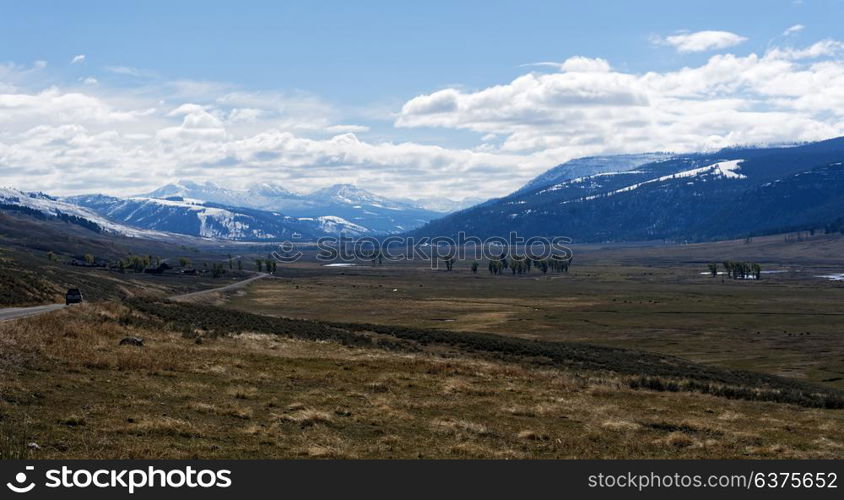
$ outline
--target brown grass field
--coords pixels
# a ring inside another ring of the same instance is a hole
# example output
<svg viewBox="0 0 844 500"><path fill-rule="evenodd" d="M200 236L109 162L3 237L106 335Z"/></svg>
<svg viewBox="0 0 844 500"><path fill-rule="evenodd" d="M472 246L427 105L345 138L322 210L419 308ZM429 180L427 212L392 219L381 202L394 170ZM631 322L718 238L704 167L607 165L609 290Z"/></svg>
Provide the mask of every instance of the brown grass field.
<svg viewBox="0 0 844 500"><path fill-rule="evenodd" d="M241 310L288 317L486 332L536 339L587 342L668 354L725 368L750 370L817 382L844 390L844 282L821 279L816 276L844 271L844 237L820 237L816 240L785 245L780 237L758 238L749 244L735 242L656 248L574 248L575 264L568 274L490 275L483 264L477 274L472 274L467 263L458 263L453 271L433 270L424 263L389 264L375 267L362 263L353 267L327 268L308 262L279 270L279 279L262 281L233 297L226 306ZM765 272L761 281L740 281L705 275L707 262L729 259L760 261Z"/></svg>
<svg viewBox="0 0 844 500"><path fill-rule="evenodd" d="M366 458L804 458L841 457L844 440L844 416L840 410L813 409L778 403L731 400L702 394L631 390L616 376L429 352L403 353L245 332L199 343L176 332L124 325L133 311L114 303L76 307L51 315L0 325L3 379L0 406L3 457L62 458L288 458L311 457ZM127 333L145 338L146 347L117 346Z"/></svg>
<svg viewBox="0 0 844 500"><path fill-rule="evenodd" d="M200 305L106 300L0 325L0 458L840 458L844 457L844 411L778 401L794 380L801 390L839 394L844 385L843 284L814 277L836 271L844 241L832 238L788 244L774 237L746 242L640 248L575 248L575 264L569 274L490 276L483 265L476 276L462 262L449 274L418 263L326 268L310 261L281 267L276 276L227 295L213 294ZM576 347L575 342L634 349L614 352L578 346L594 364L510 351L535 340ZM703 276L707 261L756 260L767 270L787 270L745 282ZM749 380L744 395L703 394L694 383L733 384L728 380ZM679 389L655 390L634 384L636 360L643 360L642 374L678 384ZM515 340L501 349L494 337L478 337L480 345L447 340L469 332L484 332ZM117 345L124 336L144 337L145 347ZM652 371L668 362L682 367L671 377ZM734 370L785 377L757 380ZM616 355L617 370L596 358ZM425 332L400 327L437 329L428 341ZM310 321L261 320L266 316Z"/></svg>

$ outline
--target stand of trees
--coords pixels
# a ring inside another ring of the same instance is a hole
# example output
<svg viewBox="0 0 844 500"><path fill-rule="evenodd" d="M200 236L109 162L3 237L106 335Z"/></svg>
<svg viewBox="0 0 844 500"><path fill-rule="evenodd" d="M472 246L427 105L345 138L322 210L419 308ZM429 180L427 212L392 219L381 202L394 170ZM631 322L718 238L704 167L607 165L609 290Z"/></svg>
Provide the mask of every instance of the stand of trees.
<svg viewBox="0 0 844 500"><path fill-rule="evenodd" d="M221 263L214 263L212 266L212 277L215 278L219 278L223 276L226 272L226 271L223 264Z"/></svg>
<svg viewBox="0 0 844 500"><path fill-rule="evenodd" d="M149 255L144 256L132 254L125 259L118 260L118 269L122 272L129 270L135 272L143 272L145 268L151 265L153 261L153 257Z"/></svg>
<svg viewBox="0 0 844 500"><path fill-rule="evenodd" d="M761 279L761 266L757 263L744 262L724 261L722 264L728 276L733 279L745 279L752 278L757 280ZM708 266L708 270L713 277L717 276L718 270L718 263L710 263Z"/></svg>
<svg viewBox="0 0 844 500"><path fill-rule="evenodd" d="M498 275L509 269L513 275L529 273L533 269L538 269L544 274L550 270L556 272L568 272L570 266L573 258L555 255L548 258L536 259L524 256L512 256L508 261L507 257L502 255L499 258L490 260L488 264L488 269L491 274ZM473 263L473 272L475 268L476 263Z"/></svg>

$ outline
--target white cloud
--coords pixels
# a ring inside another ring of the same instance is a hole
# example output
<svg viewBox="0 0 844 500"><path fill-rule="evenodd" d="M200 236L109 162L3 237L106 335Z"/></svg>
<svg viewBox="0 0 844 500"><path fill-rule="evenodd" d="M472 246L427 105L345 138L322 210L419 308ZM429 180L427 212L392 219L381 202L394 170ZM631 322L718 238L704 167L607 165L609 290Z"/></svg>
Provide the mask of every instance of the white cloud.
<svg viewBox="0 0 844 500"><path fill-rule="evenodd" d="M658 37L653 40L658 44L673 46L679 53L687 53L700 52L723 49L737 45L747 40L747 38L731 32L725 31L707 30L689 33L681 33L664 37Z"/></svg>
<svg viewBox="0 0 844 500"><path fill-rule="evenodd" d="M598 58L594 59L579 56L575 56L564 61L561 66L561 70L568 72L595 73L593 72L604 73L609 72L611 68L609 64L606 60Z"/></svg>
<svg viewBox="0 0 844 500"><path fill-rule="evenodd" d="M602 58L573 57L556 64L557 73L528 72L508 82L476 90L447 88L409 99L394 116L396 129L386 135L406 138L392 141L371 138L380 135L314 95L298 91L248 91L217 82L147 79L117 88L84 80L71 87L39 87L31 82L43 80L44 68L0 64L0 184L63 194L97 191L131 195L179 178L224 182L236 187L258 179L285 182L291 189L305 190L347 180L386 195L405 197L448 196L454 198L503 195L547 168L574 157L598 154L662 150L683 151L719 148L737 144L816 140L844 134L844 43L826 39L806 47L779 47L762 54L717 54L702 64L672 71L636 73L621 71ZM452 148L415 142L413 126L467 130L479 135L477 147Z"/></svg>
<svg viewBox="0 0 844 500"><path fill-rule="evenodd" d="M355 182L374 191L396 196L427 196L450 191L457 197L474 196L480 183L493 192L507 191L512 180L504 177L486 179L490 171L510 168L521 160L517 156L404 142L364 141L354 134L368 132L367 126L337 120L338 112L314 96L301 92L288 93L231 91L226 85L198 85L209 95L199 95L195 101L180 101L182 90L193 84L162 82L143 87L112 89L99 85L70 90L55 87L39 90L0 87L0 184L63 194L86 192L137 193L179 178L224 181L235 186L261 179L288 182L291 189L308 190L343 181ZM460 178L463 184L454 186L454 178Z"/></svg>
<svg viewBox="0 0 844 500"><path fill-rule="evenodd" d="M332 125L325 127L325 131L333 134L350 133L359 133L368 132L370 129L370 127L361 125L347 124L339 124L335 125Z"/></svg>
<svg viewBox="0 0 844 500"><path fill-rule="evenodd" d="M71 64L83 63L86 59L86 57L83 53L78 55L74 56L71 61Z"/></svg>
<svg viewBox="0 0 844 500"><path fill-rule="evenodd" d="M782 35L785 36L791 36L789 35L795 34L805 29L805 26L801 24L795 24L784 31Z"/></svg>
<svg viewBox="0 0 844 500"><path fill-rule="evenodd" d="M540 62L528 63L519 65L519 67L529 67L533 66L540 67L549 67L560 68L561 63L549 61L542 61Z"/></svg>
<svg viewBox="0 0 844 500"><path fill-rule="evenodd" d="M137 78L151 78L156 76L154 72L134 67L128 66L119 66L106 66L106 71L116 74L121 75L129 76Z"/></svg>
<svg viewBox="0 0 844 500"><path fill-rule="evenodd" d="M834 40L827 39L816 43L808 47L800 49L790 48L775 48L769 51L767 56L772 59L776 58L796 60L803 59L807 59L833 56L844 51L844 43Z"/></svg>
<svg viewBox="0 0 844 500"><path fill-rule="evenodd" d="M684 151L719 148L739 144L816 140L844 134L844 62L838 57L842 50L841 42L826 40L804 48L776 48L763 55L738 56L730 54L714 55L704 65L666 72L628 73L609 69L605 61L573 58L562 65L580 70L597 68L601 71L564 71L549 74L529 73L507 83L472 92L448 89L416 97L405 103L395 123L398 127L445 127L503 136L498 152L523 155L522 170L532 173L569 158L611 152L636 152L660 150Z"/></svg>

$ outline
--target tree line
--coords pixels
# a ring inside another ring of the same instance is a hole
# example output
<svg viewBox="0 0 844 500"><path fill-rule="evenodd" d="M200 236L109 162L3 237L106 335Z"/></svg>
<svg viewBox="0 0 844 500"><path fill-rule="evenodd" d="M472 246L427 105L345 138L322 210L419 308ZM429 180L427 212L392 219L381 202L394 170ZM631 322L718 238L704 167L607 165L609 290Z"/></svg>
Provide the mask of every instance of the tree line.
<svg viewBox="0 0 844 500"><path fill-rule="evenodd" d="M163 257L152 255L142 255L130 253L127 257L114 260L100 259L87 252L81 259L74 258L64 262L74 265L96 266L109 268L124 273L130 272L159 274L173 268L166 263ZM243 262L240 258L236 259L229 254L224 262L210 263L206 262L202 263L203 272L208 272L215 278L222 277L226 272L236 269L241 272L244 267ZM269 259L255 259L255 269L260 272L265 271L269 273L275 273L277 269L277 260ZM191 259L184 257L178 257L178 268L195 272ZM46 255L47 259L53 262L62 262L61 258L54 251L48 251Z"/></svg>
<svg viewBox="0 0 844 500"><path fill-rule="evenodd" d="M267 273L274 274L277 268L277 262L273 259L255 259L255 267L258 272L266 271Z"/></svg>
<svg viewBox="0 0 844 500"><path fill-rule="evenodd" d="M504 273L509 269L512 275L529 273L532 269L536 269L545 274L550 271L567 273L572 261L571 255L567 257L555 255L548 258L537 259L526 256L512 256L508 259L507 257L502 255L500 258L489 260L488 269L491 274L500 275ZM477 271L473 265L473 272Z"/></svg>
<svg viewBox="0 0 844 500"><path fill-rule="evenodd" d="M746 279L750 278L758 280L761 279L762 268L758 263L748 262L736 262L727 260L722 262L721 264L729 277L733 279ZM708 266L709 273L714 277L718 275L718 263L710 263Z"/></svg>

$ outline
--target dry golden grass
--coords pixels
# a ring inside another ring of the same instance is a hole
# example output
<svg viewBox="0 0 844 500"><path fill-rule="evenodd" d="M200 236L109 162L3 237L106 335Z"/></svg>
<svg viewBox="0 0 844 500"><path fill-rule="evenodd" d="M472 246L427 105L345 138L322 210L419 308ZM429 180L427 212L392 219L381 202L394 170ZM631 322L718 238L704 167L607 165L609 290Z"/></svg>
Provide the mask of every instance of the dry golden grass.
<svg viewBox="0 0 844 500"><path fill-rule="evenodd" d="M844 340L837 321L829 321L841 313L842 287L834 283L813 277L838 271L828 258L814 249L801 247L806 256L826 263L795 266L793 252L785 247L782 259L775 254L754 255L765 245L761 240L750 245L716 244L662 248L577 249L577 263L568 274L543 275L537 272L522 276L493 276L485 272L472 274L464 261L452 272L433 271L419 263L393 263L375 267L359 266L353 269L331 270L303 262L307 272L285 267L285 278L259 281L238 295L230 297L225 307L253 313L308 319L475 332L479 331L523 338L591 343L673 355L712 366L778 375L844 389ZM790 271L767 275L760 281L722 280L699 274L706 271L704 263L716 256L733 259L748 251L748 261L762 262L765 269ZM836 238L835 249L844 246L844 238Z"/></svg>
<svg viewBox="0 0 844 500"><path fill-rule="evenodd" d="M198 342L162 328L145 326L141 318L124 321L132 312L122 305L109 303L72 308L53 314L0 325L0 457L44 458L694 458L844 458L844 412L803 408L784 404L729 400L695 393L662 393L631 389L611 375L573 372L456 355L446 357L431 353L399 353L248 333ZM118 346L119 340L128 334L145 338L145 347ZM40 449L26 447L33 441Z"/></svg>
<svg viewBox="0 0 844 500"><path fill-rule="evenodd" d="M333 419L331 415L324 411L303 408L294 411L293 413L282 415L279 418L284 421L291 422L300 426L301 427L308 427L318 425L327 425L332 423Z"/></svg>

